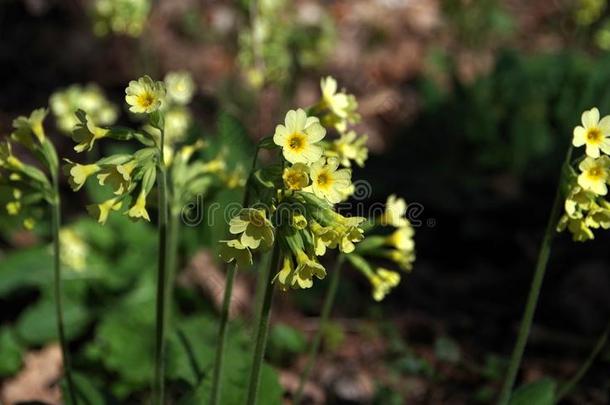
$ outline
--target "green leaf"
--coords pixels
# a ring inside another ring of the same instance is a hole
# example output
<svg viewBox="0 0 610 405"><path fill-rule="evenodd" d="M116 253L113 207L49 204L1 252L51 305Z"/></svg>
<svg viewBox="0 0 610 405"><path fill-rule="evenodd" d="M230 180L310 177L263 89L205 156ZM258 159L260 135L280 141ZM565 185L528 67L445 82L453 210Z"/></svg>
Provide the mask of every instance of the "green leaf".
<svg viewBox="0 0 610 405"><path fill-rule="evenodd" d="M535 382L522 386L515 391L511 397L509 405L553 405L555 401L556 382L548 377Z"/></svg>
<svg viewBox="0 0 610 405"><path fill-rule="evenodd" d="M38 345L57 340L57 325L54 300L50 297L44 297L34 305L27 308L17 321L16 329L19 336L28 344ZM64 311L65 333L68 340L72 339L82 334L90 320L91 316L87 310L80 304L71 300L64 300Z"/></svg>
<svg viewBox="0 0 610 405"><path fill-rule="evenodd" d="M39 247L15 252L3 258L0 262L0 297L3 297L20 288L37 286L41 284L50 284L52 276L52 256L46 247Z"/></svg>
<svg viewBox="0 0 610 405"><path fill-rule="evenodd" d="M228 148L228 153L226 157L230 167L235 167L238 163L249 162L252 160L254 152L254 146L246 130L240 122L236 118L226 113L222 113L218 120L218 127L220 146Z"/></svg>
<svg viewBox="0 0 610 405"><path fill-rule="evenodd" d="M307 347L307 341L304 335L300 331L285 324L276 324L271 330L269 336L269 341L267 353L275 358L279 358L304 352Z"/></svg>
<svg viewBox="0 0 610 405"><path fill-rule="evenodd" d="M0 329L0 353L3 353L0 357L0 376L9 376L14 374L21 368L23 350L17 341L11 330L4 327Z"/></svg>

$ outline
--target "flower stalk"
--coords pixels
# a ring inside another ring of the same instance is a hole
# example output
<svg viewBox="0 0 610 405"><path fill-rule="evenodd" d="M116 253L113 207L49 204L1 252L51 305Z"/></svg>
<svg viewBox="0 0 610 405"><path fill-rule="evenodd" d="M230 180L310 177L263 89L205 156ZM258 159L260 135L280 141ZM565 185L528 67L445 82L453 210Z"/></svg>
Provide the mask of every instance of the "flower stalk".
<svg viewBox="0 0 610 405"><path fill-rule="evenodd" d="M165 386L164 382L165 370L165 350L166 316L166 284L167 280L168 250L168 216L166 168L164 162L164 131L161 129L161 134L159 148L160 158L157 166L158 176L158 194L159 216L158 223L159 243L157 285L156 312L155 355L154 399L155 405L163 405L165 396Z"/></svg>
<svg viewBox="0 0 610 405"><path fill-rule="evenodd" d="M558 390L556 401L558 403L567 395L569 394L588 371L599 354L607 343L610 332L610 324L609 322L604 331L596 343L588 358L572 378Z"/></svg>
<svg viewBox="0 0 610 405"><path fill-rule="evenodd" d="M535 272L532 280L526 305L520 327L519 332L512 354L505 380L500 395L498 405L504 405L508 404L521 362L533 320L546 270L551 249L552 241L556 232L556 227L562 213L563 198L562 191L562 186L564 179L565 168L570 162L572 151L572 146L570 146L567 153L561 172L560 178L555 197L538 256Z"/></svg>
<svg viewBox="0 0 610 405"><path fill-rule="evenodd" d="M256 330L256 340L249 380L246 405L255 405L257 400L258 393L260 382L260 378L266 345L274 286L272 282L275 272L278 269L280 260L280 251L279 244L275 243L269 270L266 275L267 276L261 309Z"/></svg>
<svg viewBox="0 0 610 405"><path fill-rule="evenodd" d="M224 364L224 356L229 315L230 304L231 300L234 281L236 273L237 262L229 264L227 273L219 326L218 339L212 381L211 398L210 405L218 405L220 402L221 378ZM252 162L250 172L245 186L242 206L248 206L250 197L249 180L256 167L260 147L257 145Z"/></svg>
<svg viewBox="0 0 610 405"><path fill-rule="evenodd" d="M71 367L71 362L65 332L65 323L63 315L63 304L61 280L61 276L60 237L59 233L61 221L61 201L57 174L52 172L52 185L55 197L54 202L51 206L53 242L54 270L54 284L55 306L58 332L58 336L62 353L64 369L70 401L73 405L77 404L76 392L72 376Z"/></svg>
<svg viewBox="0 0 610 405"><path fill-rule="evenodd" d="M324 330L328 322L331 310L334 304L335 299L340 277L341 270L345 259L344 255L340 253L330 277L330 283L323 306L317 330L309 350L307 363L299 381L299 385L294 398L294 404L298 405L301 401L305 385L308 381L316 361Z"/></svg>

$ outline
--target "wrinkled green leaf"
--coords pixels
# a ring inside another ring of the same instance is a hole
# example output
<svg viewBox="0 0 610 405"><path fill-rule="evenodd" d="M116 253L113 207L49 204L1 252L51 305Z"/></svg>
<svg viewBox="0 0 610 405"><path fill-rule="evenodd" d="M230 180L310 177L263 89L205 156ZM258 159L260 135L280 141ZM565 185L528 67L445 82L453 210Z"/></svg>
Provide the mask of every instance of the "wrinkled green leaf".
<svg viewBox="0 0 610 405"><path fill-rule="evenodd" d="M553 405L555 401L556 382L549 378L545 378L523 386L522 386L515 391L511 397L509 405Z"/></svg>
<svg viewBox="0 0 610 405"><path fill-rule="evenodd" d="M11 330L4 327L0 329L0 376L9 376L14 374L21 368L23 350L17 341Z"/></svg>

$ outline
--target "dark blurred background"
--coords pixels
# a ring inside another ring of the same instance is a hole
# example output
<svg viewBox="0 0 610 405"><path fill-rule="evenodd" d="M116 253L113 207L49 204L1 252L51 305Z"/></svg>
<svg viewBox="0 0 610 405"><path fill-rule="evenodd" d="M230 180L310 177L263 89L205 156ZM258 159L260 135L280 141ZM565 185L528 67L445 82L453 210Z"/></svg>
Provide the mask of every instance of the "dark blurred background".
<svg viewBox="0 0 610 405"><path fill-rule="evenodd" d="M371 155L364 169L356 169L353 177L368 180L374 186L367 203L382 202L393 193L424 207L416 233L417 260L412 273L380 304L369 299L369 285L357 274L347 270L309 396L319 403L438 404L490 403L498 389L514 340L558 181L561 162L583 110L596 106L604 113L610 113L610 9L604 0L411 0L293 1L261 0L277 17L262 45L266 66L259 72L247 45L251 12L249 1L176 0L132 1L149 5L139 33L108 32L97 8L102 1L68 0L1 0L0 5L0 136L9 135L13 118L47 105L51 93L75 83L97 83L122 110L119 121L129 121L122 98L126 82L145 73L161 79L170 70L189 70L197 83L197 94L191 108L203 134L216 132L216 116L227 111L241 121L252 140L268 135L290 107L310 105L318 96L318 78L330 74L358 98L363 119L358 131L369 135ZM520 375L520 383L547 377L569 379L585 358L610 316L609 234L599 229L593 242L575 243L567 233L557 235L531 336ZM44 244L44 234L18 233L9 221L2 224L0 289L2 350L18 349L20 360L0 367L5 380L0 397L10 405L15 388L37 393L52 402L57 390L31 387L15 376L39 360L45 369L44 352L54 335L38 339L26 330L37 321L24 317L46 289L18 279L8 264L16 252ZM141 360L112 342L133 337L119 322L101 321L100 314L86 316L73 333L77 369L102 368L93 379L109 389L104 396L120 403L141 403L147 369L125 371L118 364L128 356L133 365ZM326 286L319 282L314 289L279 297L270 341L271 363L279 372L282 390L291 391L304 361L304 339L311 333ZM565 404L604 404L610 401L609 351L605 351ZM213 324L215 298L186 280L177 298L184 313L206 310ZM113 280L117 290L87 287L80 297L92 311L97 295L107 296L109 290L126 295L135 284L139 255L132 259L130 281ZM187 232L182 243L183 267L193 267L193 257L204 254L203 271L221 271L197 246L199 242L213 240ZM143 245L114 240L111 231L101 231L85 221L84 233L96 236L98 245L144 252ZM67 221L80 221L87 195L75 196L65 187L73 204L64 204ZM71 139L48 126L62 156L73 156ZM243 301L251 300L252 275L242 275ZM34 271L46 262L18 263L22 272ZM137 231L154 246L154 228L144 228ZM106 349L117 360L101 360ZM123 10L140 7L123 0ZM114 232L125 226L114 223Z"/></svg>

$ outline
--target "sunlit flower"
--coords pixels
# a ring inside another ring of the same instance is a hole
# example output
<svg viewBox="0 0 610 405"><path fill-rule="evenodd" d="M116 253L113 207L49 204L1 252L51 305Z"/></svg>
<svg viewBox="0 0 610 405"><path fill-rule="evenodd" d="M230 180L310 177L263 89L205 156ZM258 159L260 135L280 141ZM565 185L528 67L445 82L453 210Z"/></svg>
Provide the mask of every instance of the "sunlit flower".
<svg viewBox="0 0 610 405"><path fill-rule="evenodd" d="M405 216L406 215L407 205L404 199L396 197L395 195L390 195L387 200L384 214L382 216L380 219L381 225L388 225L393 226L399 228L407 225L408 221Z"/></svg>
<svg viewBox="0 0 610 405"><path fill-rule="evenodd" d="M23 227L27 230L31 230L34 228L35 224L36 223L34 219L30 217L23 219Z"/></svg>
<svg viewBox="0 0 610 405"><path fill-rule="evenodd" d="M348 169L338 169L340 163L335 159L330 158L327 160L322 158L311 166L310 176L312 181L311 190L317 197L325 199L332 204L342 201L344 194L341 192L351 185L351 171Z"/></svg>
<svg viewBox="0 0 610 405"><path fill-rule="evenodd" d="M403 270L408 271L412 270L412 266L415 260L415 250L406 250L394 249L387 252L386 255L387 258L393 261Z"/></svg>
<svg viewBox="0 0 610 405"><path fill-rule="evenodd" d="M165 96L165 88L163 82L155 82L147 75L140 78L136 81L134 80L130 81L128 86L125 91L126 95L125 100L130 106L130 111L134 113L151 113L157 111L163 103Z"/></svg>
<svg viewBox="0 0 610 405"><path fill-rule="evenodd" d="M308 117L304 110L300 109L296 110L291 110L286 114L285 121L285 125L277 125L273 139L274 143L282 147L284 158L291 163L301 163L310 164L319 160L323 153L323 148L316 144L324 138L326 131L319 122L318 118L312 117Z"/></svg>
<svg viewBox="0 0 610 405"><path fill-rule="evenodd" d="M583 172L578 177L578 185L582 187L585 190L589 190L599 195L606 195L607 191L608 169L610 165L610 158L603 156L596 159L588 157L583 160L579 165L579 169Z"/></svg>
<svg viewBox="0 0 610 405"><path fill-rule="evenodd" d="M246 208L241 210L239 214L230 220L230 232L233 234L241 234L240 243L246 247L253 249L257 249L262 243L263 247L267 248L273 245L274 239L273 225L266 217L265 211L251 208Z"/></svg>
<svg viewBox="0 0 610 405"><path fill-rule="evenodd" d="M165 123L164 127L165 135L165 142L168 144L175 144L181 141L183 141L187 134L187 132L191 123L191 117L187 109L182 107L173 107L165 112Z"/></svg>
<svg viewBox="0 0 610 405"><path fill-rule="evenodd" d="M333 113L342 118L346 118L348 114L349 101L347 95L343 92L337 92L338 88L337 81L333 77L329 76L321 79L320 88L321 86L322 96L325 106L330 109Z"/></svg>
<svg viewBox="0 0 610 405"><path fill-rule="evenodd" d="M301 163L297 163L289 167L285 168L282 177L285 185L288 190L292 190L294 191L303 189L309 185L309 168L305 164Z"/></svg>
<svg viewBox="0 0 610 405"><path fill-rule="evenodd" d="M169 72L165 77L164 81L166 86L168 99L179 104L188 104L191 100L195 90L195 84L190 74L184 71L178 72Z"/></svg>
<svg viewBox="0 0 610 405"><path fill-rule="evenodd" d="M145 191L143 189L138 196L136 201L134 205L128 210L127 215L134 220L143 219L150 222L150 218L146 209L146 200L147 196Z"/></svg>
<svg viewBox="0 0 610 405"><path fill-rule="evenodd" d="M105 224L111 211L117 211L122 207L122 202L117 198L112 198L105 201L100 204L92 204L87 206L87 210L91 216L97 219L98 223Z"/></svg>
<svg viewBox="0 0 610 405"><path fill-rule="evenodd" d="M87 180L89 176L93 175L100 171L100 167L95 164L90 164L82 165L71 161L67 159L65 159L68 163L65 167L65 171L69 174L68 181L73 191L77 191L80 190Z"/></svg>
<svg viewBox="0 0 610 405"><path fill-rule="evenodd" d="M235 261L240 268L244 268L252 265L252 255L249 248L241 244L239 240L224 240L220 241L221 247L220 245L219 253L220 257L227 263Z"/></svg>
<svg viewBox="0 0 610 405"><path fill-rule="evenodd" d="M567 228L572 235L574 241L583 242L594 239L594 235L593 233L587 224L585 218L577 219L573 219L566 215L563 215L559 222L557 227L557 231L560 232Z"/></svg>
<svg viewBox="0 0 610 405"><path fill-rule="evenodd" d="M605 116L600 121L600 114L598 108L592 108L591 110L585 111L582 115L582 126L575 127L573 134L573 145L577 147L586 145L586 153L588 157L596 158L600 156L600 150L606 154L610 154L610 116Z"/></svg>

